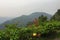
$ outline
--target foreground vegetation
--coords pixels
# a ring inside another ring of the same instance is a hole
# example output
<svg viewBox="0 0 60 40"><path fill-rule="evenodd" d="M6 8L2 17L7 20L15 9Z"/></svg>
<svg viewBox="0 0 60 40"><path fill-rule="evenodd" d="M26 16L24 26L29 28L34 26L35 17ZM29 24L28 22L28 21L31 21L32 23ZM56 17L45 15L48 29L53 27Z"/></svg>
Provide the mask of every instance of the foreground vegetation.
<svg viewBox="0 0 60 40"><path fill-rule="evenodd" d="M24 27L17 27L17 24L13 24L5 25L5 28L1 30L0 31L0 40L50 40L48 39L52 40L57 37L59 37L60 39L60 33L59 35L60 31L60 19L58 17L60 17L60 14L59 14L60 12L57 12L57 14L53 16L50 20L47 20L47 17L42 15L43 16L41 16L37 19L35 18L31 24L31 22L26 25L28 26ZM58 14L59 16L57 17L56 15ZM58 11L59 11L59 10L58 9ZM56 18L55 19L55 17L56 17Z"/></svg>

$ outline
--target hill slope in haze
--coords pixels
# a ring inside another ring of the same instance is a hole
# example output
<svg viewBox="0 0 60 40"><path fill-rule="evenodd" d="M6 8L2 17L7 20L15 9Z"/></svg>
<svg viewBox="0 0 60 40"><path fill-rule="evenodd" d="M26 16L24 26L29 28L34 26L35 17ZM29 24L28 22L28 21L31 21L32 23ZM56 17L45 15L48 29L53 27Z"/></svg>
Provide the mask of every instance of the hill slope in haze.
<svg viewBox="0 0 60 40"><path fill-rule="evenodd" d="M51 15L43 12L36 12L29 15L23 15L19 17L13 19L5 22L4 24L3 22L3 25L8 24L13 24L18 23L18 25L22 27L23 26L25 26L28 22L32 22L35 18L37 18L42 15L49 17L47 18L50 19Z"/></svg>
<svg viewBox="0 0 60 40"><path fill-rule="evenodd" d="M8 17L0 17L0 24L4 23L6 21L12 19Z"/></svg>

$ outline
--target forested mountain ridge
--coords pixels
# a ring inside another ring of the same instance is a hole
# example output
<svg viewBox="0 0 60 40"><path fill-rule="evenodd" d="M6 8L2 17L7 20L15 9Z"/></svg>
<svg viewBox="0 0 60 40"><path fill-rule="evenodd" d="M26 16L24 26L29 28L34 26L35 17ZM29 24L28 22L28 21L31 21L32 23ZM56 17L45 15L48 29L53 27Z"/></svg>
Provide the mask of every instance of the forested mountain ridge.
<svg viewBox="0 0 60 40"><path fill-rule="evenodd" d="M47 16L49 20L51 17L51 15L47 13L43 12L35 12L29 15L23 15L19 17L13 19L5 22L6 23L2 23L5 25L6 24L11 24L18 23L18 26L25 26L28 22L32 22L35 18L37 18L42 15Z"/></svg>

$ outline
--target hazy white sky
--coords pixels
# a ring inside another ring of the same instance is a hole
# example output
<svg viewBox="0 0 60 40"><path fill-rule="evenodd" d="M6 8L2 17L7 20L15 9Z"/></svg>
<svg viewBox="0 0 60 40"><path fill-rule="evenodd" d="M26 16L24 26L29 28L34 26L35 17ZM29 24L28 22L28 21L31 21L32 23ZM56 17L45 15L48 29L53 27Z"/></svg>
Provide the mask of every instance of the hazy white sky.
<svg viewBox="0 0 60 40"><path fill-rule="evenodd" d="M26 15L31 14L33 12L46 12L53 15L56 11L58 9L60 9L60 0L0 0L0 17L15 17L20 16L25 14Z"/></svg>

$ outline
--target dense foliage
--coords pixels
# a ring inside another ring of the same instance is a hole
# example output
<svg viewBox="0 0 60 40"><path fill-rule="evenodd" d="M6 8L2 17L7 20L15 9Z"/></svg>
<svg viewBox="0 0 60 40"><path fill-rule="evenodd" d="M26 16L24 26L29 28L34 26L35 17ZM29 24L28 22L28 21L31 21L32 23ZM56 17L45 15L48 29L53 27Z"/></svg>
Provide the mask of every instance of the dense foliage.
<svg viewBox="0 0 60 40"><path fill-rule="evenodd" d="M37 37L39 39L42 38L42 36L43 34L47 34L51 32L53 32L56 31L60 29L60 22L59 21L50 21L50 22L46 22L44 25L42 25L41 26L39 25L39 26L35 26L35 25L33 25L30 27L28 26L28 27L18 28L18 27L16 27L16 24L13 25L6 25L6 28L4 30L0 30L0 40L33 40L33 39L35 40L36 39L37 40ZM33 33L36 33L36 36L33 36ZM36 38L34 39L34 38ZM45 36L46 37L46 36Z"/></svg>
<svg viewBox="0 0 60 40"><path fill-rule="evenodd" d="M60 9L58 9L58 10L53 16L51 19L51 20L55 20L60 21Z"/></svg>
<svg viewBox="0 0 60 40"><path fill-rule="evenodd" d="M45 40L44 38L47 38L50 37L51 35L53 35L59 31L60 31L60 21L58 21L59 19L56 20L54 19L54 20L47 20L47 17L42 15L41 17L38 18L38 19L35 18L35 20L33 20L33 23L31 23L31 24L27 25L27 27L17 27L17 24L9 24L9 25L5 25L5 29L2 29L0 30L0 40ZM54 17L55 18L55 17ZM46 40L47 40L47 39Z"/></svg>

